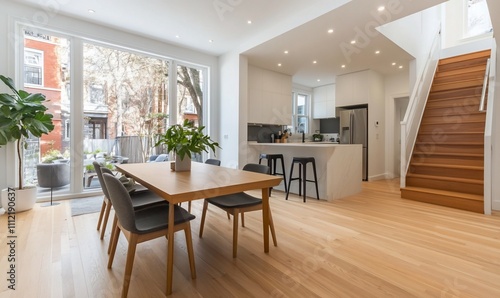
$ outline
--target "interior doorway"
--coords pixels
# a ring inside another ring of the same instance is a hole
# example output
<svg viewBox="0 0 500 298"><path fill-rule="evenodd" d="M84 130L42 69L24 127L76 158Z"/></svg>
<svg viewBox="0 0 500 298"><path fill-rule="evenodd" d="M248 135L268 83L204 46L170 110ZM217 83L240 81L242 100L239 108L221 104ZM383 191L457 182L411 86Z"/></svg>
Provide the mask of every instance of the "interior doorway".
<svg viewBox="0 0 500 298"><path fill-rule="evenodd" d="M393 171L396 177L400 177L401 173L400 168L401 170L401 121L403 121L408 105L409 101L409 97L399 97L394 99L394 126L393 124L394 130L394 164L393 162L394 167Z"/></svg>

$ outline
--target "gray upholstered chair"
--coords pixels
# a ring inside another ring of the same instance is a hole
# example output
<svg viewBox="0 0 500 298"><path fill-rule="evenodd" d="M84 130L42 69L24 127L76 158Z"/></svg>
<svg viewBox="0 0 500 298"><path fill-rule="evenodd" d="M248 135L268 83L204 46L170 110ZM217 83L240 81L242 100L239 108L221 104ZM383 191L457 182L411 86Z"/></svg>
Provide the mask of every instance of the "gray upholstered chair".
<svg viewBox="0 0 500 298"><path fill-rule="evenodd" d="M254 197L244 192L234 194L226 195L205 199L201 219L199 237L201 238L203 234L204 224L209 203L216 206L233 215L233 258L237 257L238 222L238 214L241 214L242 225L244 228L244 213L251 211L262 210L262 199ZM269 174L270 169L267 165L253 164L248 164L243 167L243 170L265 174ZM274 245L277 246L277 242L271 211L269 209L269 223Z"/></svg>
<svg viewBox="0 0 500 298"><path fill-rule="evenodd" d="M220 160L216 159L207 159L205 162L205 164L209 164L213 165L220 166L221 162Z"/></svg>
<svg viewBox="0 0 500 298"><path fill-rule="evenodd" d="M67 163L41 163L36 165L37 171L37 178L39 187L48 188L56 188L64 186L70 184L70 165Z"/></svg>
<svg viewBox="0 0 500 298"><path fill-rule="evenodd" d="M108 191L109 197L114 207L118 222L111 240L112 245L108 263L108 268L112 267L114 257L120 233L122 231L129 243L127 254L122 291L122 298L127 296L135 254L137 244L146 241L168 235L169 208L175 208L174 213L174 231L184 230L192 278L196 278L195 263L191 236L190 221L196 217L189 213L184 209L176 205L169 206L168 204L160 205L156 205L146 208L135 210L131 198L129 194L121 182L115 177L107 173L103 173L104 182Z"/></svg>
<svg viewBox="0 0 500 298"><path fill-rule="evenodd" d="M100 239L103 239L112 205L111 201L109 199L109 193L103 179L102 173L107 173L113 175L112 171L105 167L103 167L97 162L93 162L94 168L98 177L104 196L102 205L98 221L97 230L101 230ZM149 206L153 204L168 204L165 200L154 193L148 190L141 185L135 184L131 186L127 186L126 190L132 193L132 203L135 209L137 209ZM116 217L113 224L113 229L116 224Z"/></svg>

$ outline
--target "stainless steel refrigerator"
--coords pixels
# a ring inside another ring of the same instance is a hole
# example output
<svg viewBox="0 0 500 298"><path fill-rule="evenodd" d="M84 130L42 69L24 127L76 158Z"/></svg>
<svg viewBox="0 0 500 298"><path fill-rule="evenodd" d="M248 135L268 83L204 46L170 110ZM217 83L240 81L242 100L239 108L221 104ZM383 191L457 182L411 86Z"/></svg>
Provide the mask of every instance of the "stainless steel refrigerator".
<svg viewBox="0 0 500 298"><path fill-rule="evenodd" d="M368 178L368 113L367 108L361 108L357 109L344 110L340 111L340 144L362 144L362 179L367 182Z"/></svg>

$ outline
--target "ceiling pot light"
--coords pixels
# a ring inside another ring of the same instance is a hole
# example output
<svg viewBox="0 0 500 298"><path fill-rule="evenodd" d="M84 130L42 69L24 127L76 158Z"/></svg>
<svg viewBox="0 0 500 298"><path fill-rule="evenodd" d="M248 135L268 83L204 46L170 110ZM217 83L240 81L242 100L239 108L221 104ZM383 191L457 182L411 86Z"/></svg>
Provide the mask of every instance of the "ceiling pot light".
<svg viewBox="0 0 500 298"><path fill-rule="evenodd" d="M385 9L385 7L384 6L380 6L380 8L379 6L377 10L380 12L384 11Z"/></svg>
<svg viewBox="0 0 500 298"><path fill-rule="evenodd" d="M289 53L287 49L286 51L285 49L284 54L288 54Z"/></svg>
<svg viewBox="0 0 500 298"><path fill-rule="evenodd" d="M327 32L330 34L334 32L334 30L333 29L329 29Z"/></svg>
<svg viewBox="0 0 500 298"><path fill-rule="evenodd" d="M92 9L88 9L88 12L92 14L93 13L95 13L95 10Z"/></svg>

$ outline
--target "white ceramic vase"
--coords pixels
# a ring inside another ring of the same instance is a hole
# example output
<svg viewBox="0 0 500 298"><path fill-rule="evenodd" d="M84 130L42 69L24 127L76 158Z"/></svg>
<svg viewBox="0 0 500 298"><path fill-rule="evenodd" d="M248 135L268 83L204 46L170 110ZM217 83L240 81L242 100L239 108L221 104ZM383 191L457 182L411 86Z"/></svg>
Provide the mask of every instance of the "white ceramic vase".
<svg viewBox="0 0 500 298"><path fill-rule="evenodd" d="M181 158L177 155L176 154L175 163L175 171L179 172L184 171L190 171L191 169L191 157L187 156L188 155L184 156L184 159L179 159Z"/></svg>
<svg viewBox="0 0 500 298"><path fill-rule="evenodd" d="M1 192L1 200L2 208L9 212L9 207L14 208L16 213L32 209L36 202L37 196L37 190L36 186L29 186L22 189L23 190L13 189L15 188L3 189Z"/></svg>

